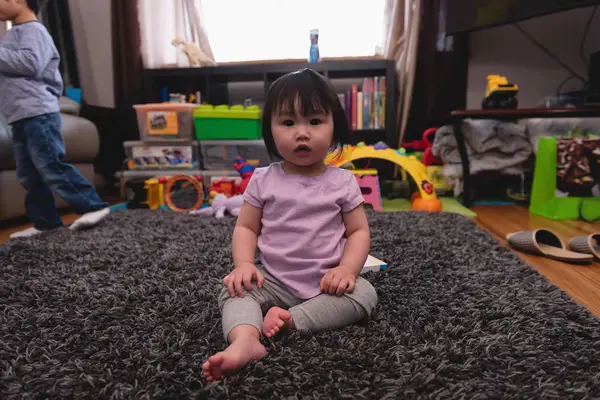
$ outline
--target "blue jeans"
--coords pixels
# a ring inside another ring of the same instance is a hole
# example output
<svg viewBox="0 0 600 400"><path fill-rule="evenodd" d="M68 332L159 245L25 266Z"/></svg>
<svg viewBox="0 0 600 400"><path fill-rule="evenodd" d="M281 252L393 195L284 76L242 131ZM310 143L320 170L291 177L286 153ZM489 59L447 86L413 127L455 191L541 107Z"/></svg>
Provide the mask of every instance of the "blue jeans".
<svg viewBox="0 0 600 400"><path fill-rule="evenodd" d="M59 214L56 209L53 193L57 194L71 206L74 212L81 214L102 209L109 205L102 201L96 191L94 186L71 165L62 161L65 154L65 146L61 134L62 119L59 113L51 113L21 120L12 124L13 140L13 149L16 160L18 179L27 191L25 202L27 216L38 230L47 230L62 226L62 222Z"/></svg>

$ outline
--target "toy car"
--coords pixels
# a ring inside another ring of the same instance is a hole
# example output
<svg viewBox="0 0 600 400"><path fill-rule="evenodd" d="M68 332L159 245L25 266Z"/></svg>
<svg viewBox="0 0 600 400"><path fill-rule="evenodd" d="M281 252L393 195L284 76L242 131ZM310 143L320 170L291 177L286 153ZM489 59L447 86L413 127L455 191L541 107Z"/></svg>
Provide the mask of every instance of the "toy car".
<svg viewBox="0 0 600 400"><path fill-rule="evenodd" d="M488 75L487 80L487 85L485 97L482 102L482 109L516 109L518 106L518 101L516 96L518 92L518 85L509 82L506 77L498 75Z"/></svg>

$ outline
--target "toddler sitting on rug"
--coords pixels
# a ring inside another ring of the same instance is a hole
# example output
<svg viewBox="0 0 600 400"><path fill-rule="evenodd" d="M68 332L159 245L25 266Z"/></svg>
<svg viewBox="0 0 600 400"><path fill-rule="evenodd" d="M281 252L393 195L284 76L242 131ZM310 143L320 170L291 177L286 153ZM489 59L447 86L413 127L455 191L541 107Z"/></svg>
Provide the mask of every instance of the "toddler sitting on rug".
<svg viewBox="0 0 600 400"><path fill-rule="evenodd" d="M331 147L348 144L349 130L345 114L336 93L326 79L312 70L305 69L281 77L272 84L263 112L263 136L269 154L284 160L255 171L244 193L244 202L233 233L233 253L234 269L224 280L225 285L219 298L224 336L229 345L225 350L210 357L203 365L204 377L210 381L221 379L226 372L236 370L264 356L267 351L260 341L261 335L271 338L285 328L312 331L340 328L370 317L377 303L377 293L368 281L359 276L370 250L370 235L367 219L362 205L363 197L354 175L349 171L324 164L324 160ZM261 268L254 264L257 246L260 252Z"/></svg>

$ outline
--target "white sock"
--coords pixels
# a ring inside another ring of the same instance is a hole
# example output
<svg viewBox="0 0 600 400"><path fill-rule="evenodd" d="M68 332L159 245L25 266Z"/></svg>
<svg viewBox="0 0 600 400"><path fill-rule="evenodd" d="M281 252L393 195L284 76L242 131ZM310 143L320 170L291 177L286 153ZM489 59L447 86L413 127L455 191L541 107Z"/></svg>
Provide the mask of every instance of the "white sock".
<svg viewBox="0 0 600 400"><path fill-rule="evenodd" d="M94 226L110 213L110 208L104 208L104 209L84 214L70 225L69 229L75 230L79 230L88 228Z"/></svg>
<svg viewBox="0 0 600 400"><path fill-rule="evenodd" d="M42 231L39 230L34 227L31 227L24 230L17 232L14 233L9 236L11 239L16 238L30 237L33 236L40 234Z"/></svg>

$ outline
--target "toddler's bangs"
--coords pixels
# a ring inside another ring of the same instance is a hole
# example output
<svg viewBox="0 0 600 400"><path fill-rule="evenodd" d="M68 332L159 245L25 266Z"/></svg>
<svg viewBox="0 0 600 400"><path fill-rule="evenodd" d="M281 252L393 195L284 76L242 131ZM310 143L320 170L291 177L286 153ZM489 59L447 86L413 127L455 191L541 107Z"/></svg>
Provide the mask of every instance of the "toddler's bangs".
<svg viewBox="0 0 600 400"><path fill-rule="evenodd" d="M288 76L275 90L273 94L275 101L272 103L275 108L271 111L275 115L295 115L297 108L302 116L315 115L327 115L332 112L333 106L328 96L327 89L322 82L316 80L308 74L296 73Z"/></svg>

